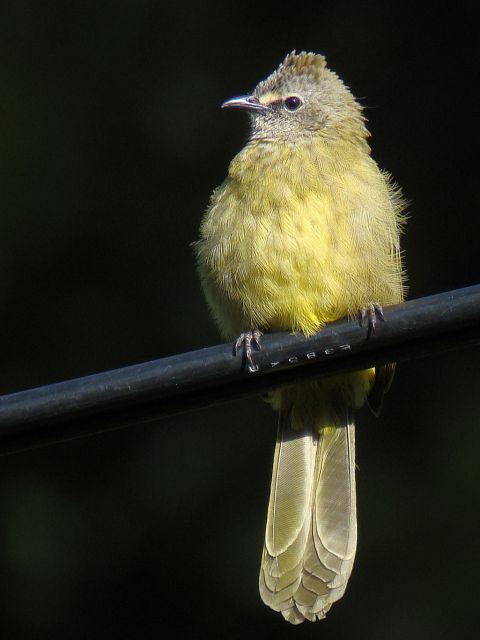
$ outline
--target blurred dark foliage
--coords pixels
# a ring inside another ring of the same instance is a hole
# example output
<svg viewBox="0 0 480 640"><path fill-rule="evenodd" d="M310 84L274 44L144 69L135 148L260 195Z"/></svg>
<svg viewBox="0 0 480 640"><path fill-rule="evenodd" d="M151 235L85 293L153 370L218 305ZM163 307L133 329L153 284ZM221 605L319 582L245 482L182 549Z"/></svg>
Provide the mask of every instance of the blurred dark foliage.
<svg viewBox="0 0 480 640"><path fill-rule="evenodd" d="M250 89L294 49L321 51L367 107L374 157L403 186L412 213L404 241L412 298L480 281L476 102L473 85L478 65L476 20L466 5L337 2L293 3L165 3L148 0L42 2L3 0L0 4L0 217L1 389L3 393L201 347L219 341L198 285L191 246L211 191L224 177L228 161L242 145L247 125L241 116L218 110L222 100ZM242 638L248 636L401 639L470 637L477 617L477 576L480 566L478 531L480 431L478 427L479 352L461 352L401 366L379 422L362 411L358 419L359 550L348 592L323 622L294 629L260 603L257 582L275 429L275 416L260 398L237 402L97 437L0 459L0 632L2 638Z"/></svg>

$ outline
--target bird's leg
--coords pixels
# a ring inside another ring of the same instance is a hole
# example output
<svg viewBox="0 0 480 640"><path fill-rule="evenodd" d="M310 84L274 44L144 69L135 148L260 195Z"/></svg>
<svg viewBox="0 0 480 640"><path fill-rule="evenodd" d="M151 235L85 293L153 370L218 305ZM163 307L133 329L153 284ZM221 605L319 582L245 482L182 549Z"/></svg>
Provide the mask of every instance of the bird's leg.
<svg viewBox="0 0 480 640"><path fill-rule="evenodd" d="M257 328L256 330L241 333L234 345L234 355L236 356L240 347L243 347L244 351L244 355L249 367L250 372L256 372L259 366L255 364L253 360L252 349L252 344L255 349L260 350L261 346L260 341L262 334Z"/></svg>
<svg viewBox="0 0 480 640"><path fill-rule="evenodd" d="M385 320L383 311L382 306L376 303L371 303L362 308L358 313L358 319L360 327L363 327L365 319L367 320L367 339L370 338L371 334L375 332L375 328L377 320L384 322Z"/></svg>

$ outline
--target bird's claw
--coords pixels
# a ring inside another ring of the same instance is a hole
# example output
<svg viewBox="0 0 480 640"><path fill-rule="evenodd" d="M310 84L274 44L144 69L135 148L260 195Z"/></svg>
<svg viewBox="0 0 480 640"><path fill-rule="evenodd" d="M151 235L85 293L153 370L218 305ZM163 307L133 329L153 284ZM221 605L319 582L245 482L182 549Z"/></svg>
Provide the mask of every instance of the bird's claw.
<svg viewBox="0 0 480 640"><path fill-rule="evenodd" d="M378 320L384 323L385 319L383 311L382 306L376 303L372 303L362 308L358 313L358 320L360 327L364 326L365 318L367 321L367 340L374 332L375 334L375 329L377 320Z"/></svg>
<svg viewBox="0 0 480 640"><path fill-rule="evenodd" d="M242 346L244 350L244 356L248 364L249 371L253 373L259 370L259 366L253 362L253 350L252 345L257 350L261 349L260 341L262 334L257 328L256 330L241 333L234 345L234 355L238 355L238 351Z"/></svg>

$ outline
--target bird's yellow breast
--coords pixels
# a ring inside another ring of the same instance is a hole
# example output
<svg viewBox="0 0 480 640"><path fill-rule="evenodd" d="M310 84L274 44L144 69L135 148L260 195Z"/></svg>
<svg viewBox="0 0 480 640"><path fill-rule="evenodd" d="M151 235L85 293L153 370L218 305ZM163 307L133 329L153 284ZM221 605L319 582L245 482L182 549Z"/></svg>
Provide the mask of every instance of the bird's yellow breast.
<svg viewBox="0 0 480 640"><path fill-rule="evenodd" d="M347 142L272 143L252 141L231 162L228 179L214 193L201 227L201 237L197 247L199 269L207 299L225 338L231 339L247 329L302 331L311 335L327 322L356 312L368 303L391 304L402 300L402 279L398 241L401 208L388 181L365 151Z"/></svg>

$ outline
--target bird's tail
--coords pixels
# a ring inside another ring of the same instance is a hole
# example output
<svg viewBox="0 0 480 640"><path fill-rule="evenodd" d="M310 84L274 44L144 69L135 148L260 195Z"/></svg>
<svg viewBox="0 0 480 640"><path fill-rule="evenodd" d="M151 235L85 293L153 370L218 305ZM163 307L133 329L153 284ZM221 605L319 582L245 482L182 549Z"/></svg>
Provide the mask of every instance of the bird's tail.
<svg viewBox="0 0 480 640"><path fill-rule="evenodd" d="M259 581L261 598L274 610L281 611L286 620L294 624L325 617L332 604L342 596L352 569L356 548L357 535L355 481L355 448L354 427L352 411L345 409L343 418L333 427L320 423L294 430L285 414L281 414L274 459L273 472L264 546Z"/></svg>

